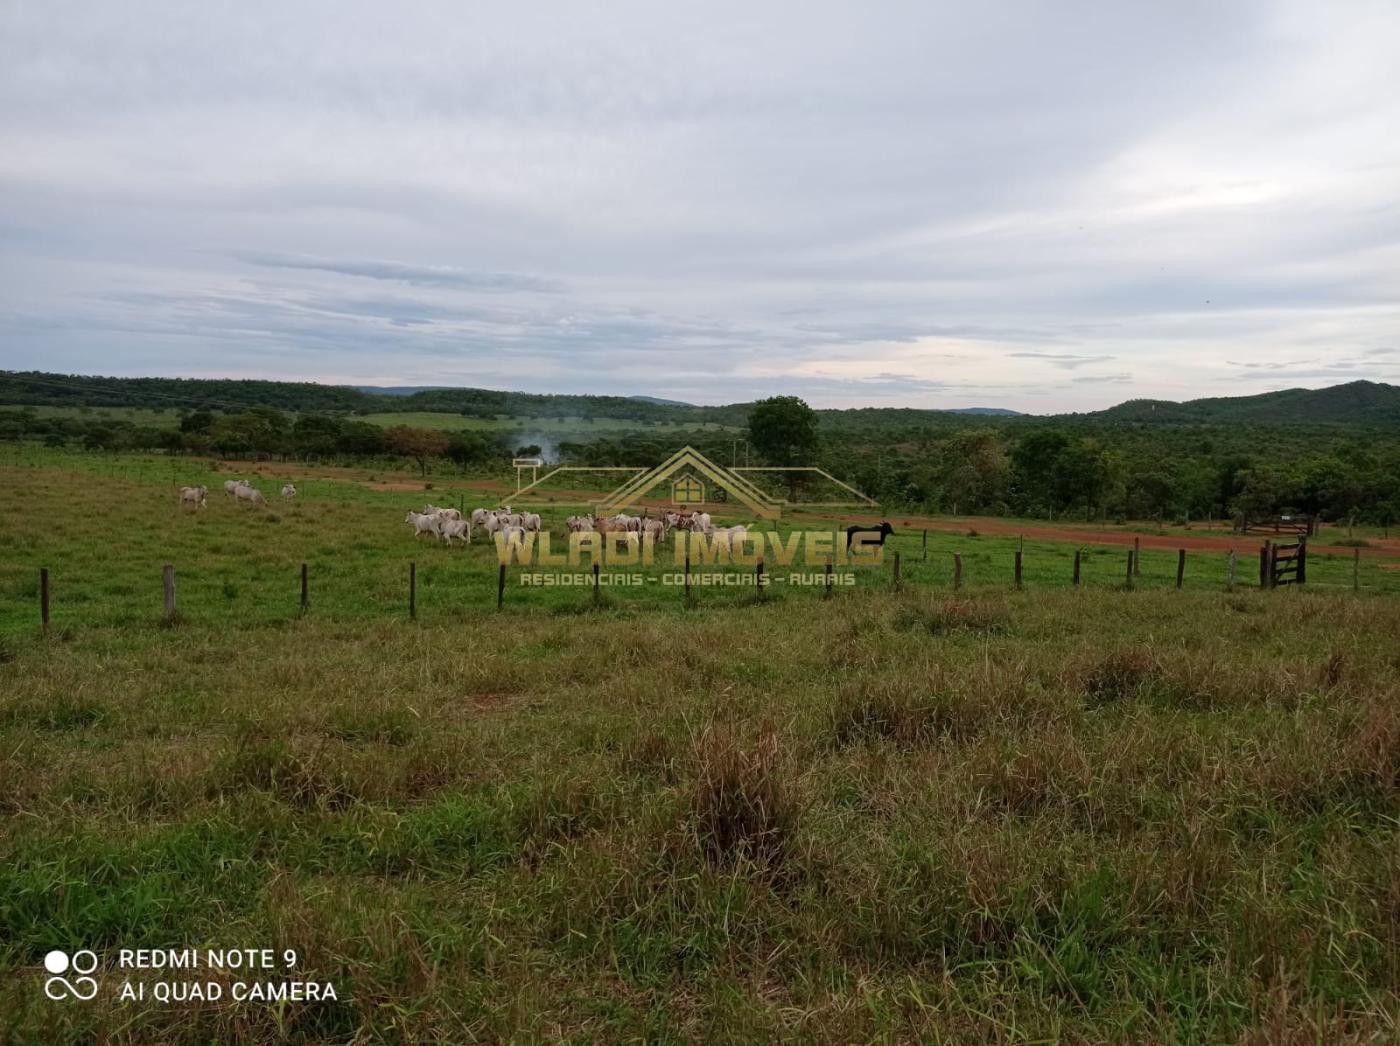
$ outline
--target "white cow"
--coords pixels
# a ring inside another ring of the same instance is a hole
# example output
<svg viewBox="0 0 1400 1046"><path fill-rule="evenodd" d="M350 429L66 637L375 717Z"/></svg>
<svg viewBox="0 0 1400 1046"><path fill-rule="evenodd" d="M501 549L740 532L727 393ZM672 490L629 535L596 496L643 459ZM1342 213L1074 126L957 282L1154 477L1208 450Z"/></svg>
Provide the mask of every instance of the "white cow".
<svg viewBox="0 0 1400 1046"><path fill-rule="evenodd" d="M464 544L470 544L471 538L471 525L469 521L458 519L446 519L439 516L438 529L439 535L444 542L450 545L453 538L460 538Z"/></svg>
<svg viewBox="0 0 1400 1046"><path fill-rule="evenodd" d="M472 510L470 520L473 525L480 525L484 523L489 515L494 515L494 511L484 508L479 507Z"/></svg>
<svg viewBox="0 0 1400 1046"><path fill-rule="evenodd" d="M506 525L501 528L499 532L499 536L503 536L505 542L508 546L513 537L522 542L525 540L527 532L523 527L516 525Z"/></svg>
<svg viewBox="0 0 1400 1046"><path fill-rule="evenodd" d="M708 533L711 526L711 518L709 513L696 513L691 516L687 526L691 531Z"/></svg>
<svg viewBox="0 0 1400 1046"><path fill-rule="evenodd" d="M266 506L266 501L264 495L257 489L244 483L235 489L234 495L238 502L246 502L253 505Z"/></svg>
<svg viewBox="0 0 1400 1046"><path fill-rule="evenodd" d="M241 479L225 481L223 485L226 496L236 497L237 491L240 487L245 487L248 485L246 480Z"/></svg>
<svg viewBox="0 0 1400 1046"><path fill-rule="evenodd" d="M712 537L723 535L728 537L731 547L735 542L735 540L743 537L747 532L748 528L744 525L737 525L729 527L710 527L703 531L707 536Z"/></svg>
<svg viewBox="0 0 1400 1046"><path fill-rule="evenodd" d="M433 534L439 534L440 521L437 516L429 514L410 511L406 516L404 522L413 526L415 539L424 533Z"/></svg>
<svg viewBox="0 0 1400 1046"><path fill-rule="evenodd" d="M498 518L507 526L518 527L524 528L524 518L523 514L506 512L498 514Z"/></svg>
<svg viewBox="0 0 1400 1046"><path fill-rule="evenodd" d="M590 532L594 530L594 524L592 518L587 516L569 516L566 521L567 528L571 532Z"/></svg>
<svg viewBox="0 0 1400 1046"><path fill-rule="evenodd" d="M194 487L182 487L180 491L180 502L182 507L186 504L190 504L197 508L206 508L207 487L201 485Z"/></svg>
<svg viewBox="0 0 1400 1046"><path fill-rule="evenodd" d="M664 521L656 519L645 519L641 521L641 528L640 532L644 537L649 534L653 535L657 542L664 540L666 532L666 526Z"/></svg>
<svg viewBox="0 0 1400 1046"><path fill-rule="evenodd" d="M297 495L297 491L294 485L290 483L287 483L281 489L281 495L285 498L295 498Z"/></svg>
<svg viewBox="0 0 1400 1046"><path fill-rule="evenodd" d="M428 504L424 510L425 514L440 516L447 519L457 520L461 518L460 512L456 509L444 507L439 507Z"/></svg>
<svg viewBox="0 0 1400 1046"><path fill-rule="evenodd" d="M482 525L486 529L488 533L494 534L504 526L506 525L502 517L496 513L488 513Z"/></svg>
<svg viewBox="0 0 1400 1046"><path fill-rule="evenodd" d="M541 530L541 519L538 514L526 512L522 514L522 519L521 526L527 531L537 532Z"/></svg>

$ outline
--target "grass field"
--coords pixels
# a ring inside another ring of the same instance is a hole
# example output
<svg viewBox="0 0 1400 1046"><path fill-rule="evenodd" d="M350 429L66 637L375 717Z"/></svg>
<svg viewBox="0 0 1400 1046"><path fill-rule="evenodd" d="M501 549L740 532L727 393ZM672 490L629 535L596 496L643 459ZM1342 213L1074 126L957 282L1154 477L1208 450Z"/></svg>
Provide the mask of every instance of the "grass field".
<svg viewBox="0 0 1400 1046"><path fill-rule="evenodd" d="M299 503L242 512L215 492L205 513L179 512L169 483L220 479L192 461L148 469L95 456L47 454L0 473L0 1039L306 1040L631 1039L1393 1041L1400 1032L1400 581L1384 556L1367 555L1355 595L1349 558L1315 556L1307 590L1223 592L1223 556L1193 555L1180 593L1171 551L1149 551L1134 591L1123 591L1123 550L1090 546L1081 591L1067 588L1072 545L1026 541L1025 591L1010 589L1014 538L941 533L897 535L905 584L892 588L889 562L828 601L812 590L700 590L691 605L660 585L615 591L594 611L588 591L511 588L497 614L493 551L416 545L402 521L405 508L457 492L375 489L364 476L303 481ZM117 1003L116 948L209 946L295 948L307 976L335 983L338 1002L287 1006ZM90 947L102 955L102 992L91 1005L45 1001L41 960L50 947ZM160 622L161 563L177 564L180 620ZM53 627L37 634L37 567L52 571ZM418 563L418 618L407 619L407 564ZM299 563L311 565L311 612L297 607ZM951 552L964 555L966 589L951 591Z"/></svg>

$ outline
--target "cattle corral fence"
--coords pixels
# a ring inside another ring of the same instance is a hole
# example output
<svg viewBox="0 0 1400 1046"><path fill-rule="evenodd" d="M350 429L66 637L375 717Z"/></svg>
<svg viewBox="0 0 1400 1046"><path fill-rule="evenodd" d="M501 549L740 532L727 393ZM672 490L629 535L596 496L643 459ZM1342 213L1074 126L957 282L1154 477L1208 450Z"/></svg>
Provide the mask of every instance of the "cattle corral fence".
<svg viewBox="0 0 1400 1046"><path fill-rule="evenodd" d="M1259 518L1240 517L1235 530L1242 534L1298 535L1304 538L1316 536L1321 528L1321 519L1312 515L1279 515Z"/></svg>
<svg viewBox="0 0 1400 1046"><path fill-rule="evenodd" d="M1308 583L1308 550L1305 538L1292 544L1266 542L1259 548L1259 589L1266 591ZM175 624L181 617L176 608L176 565L168 562L161 567L162 623ZM49 631L53 604L51 580L58 577L48 568L40 568L38 587L40 626L45 635ZM298 595L289 601L301 617L310 613L311 565L302 562L290 590ZM893 551L891 556L882 560L885 586L893 592L909 587L909 579L900 551ZM1111 587L1121 591L1134 591L1141 576L1142 551L1130 547L1126 551L1126 568L1119 573L1120 583ZM1010 553L1006 581L1009 589L1019 592L1026 588L1024 551L1018 547ZM496 586L494 605L500 611L506 606L512 567L502 563L492 573ZM418 572L416 560L407 565L407 612L410 619L418 618ZM750 581L755 600L766 600L769 581L762 558L757 559ZM1076 547L1073 554L1072 565L1065 580L1074 591L1082 590L1083 547ZM964 557L961 552L951 552L951 589L956 592L965 588ZM1236 551L1231 549L1223 562L1222 589L1230 593L1236 589ZM687 607L695 605L690 557L686 555L680 603ZM1175 590L1184 589L1189 551L1176 549L1174 579ZM590 589L590 601L595 608L602 606L599 564L592 564L591 583L577 586ZM815 586L824 600L833 596L833 566L829 558L823 565L822 580ZM1353 549L1350 590L1360 592L1360 549ZM526 565L517 566L522 573L530 569ZM928 547L924 536L920 547Z"/></svg>

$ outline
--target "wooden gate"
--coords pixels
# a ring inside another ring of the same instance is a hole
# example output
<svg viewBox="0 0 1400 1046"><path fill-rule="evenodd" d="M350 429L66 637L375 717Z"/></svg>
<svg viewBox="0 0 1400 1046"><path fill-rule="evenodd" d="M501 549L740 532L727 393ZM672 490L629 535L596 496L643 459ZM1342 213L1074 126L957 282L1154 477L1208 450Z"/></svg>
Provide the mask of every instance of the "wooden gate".
<svg viewBox="0 0 1400 1046"><path fill-rule="evenodd" d="M1306 583L1306 540L1291 544L1267 544L1261 548L1261 583L1271 588L1294 584L1302 585Z"/></svg>

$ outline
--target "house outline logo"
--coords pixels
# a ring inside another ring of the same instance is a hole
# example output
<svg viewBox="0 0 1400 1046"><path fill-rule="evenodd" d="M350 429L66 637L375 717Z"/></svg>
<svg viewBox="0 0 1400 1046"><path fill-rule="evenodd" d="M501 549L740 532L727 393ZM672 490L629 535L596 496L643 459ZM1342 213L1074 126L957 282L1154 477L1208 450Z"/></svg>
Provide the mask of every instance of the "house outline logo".
<svg viewBox="0 0 1400 1046"><path fill-rule="evenodd" d="M657 485L670 481L673 501L679 487L688 479L698 487L702 498L706 493L705 484L725 490L760 518L775 521L789 501L771 496L746 477L748 473L798 473L821 478L850 495L848 500L800 502L801 508L879 508L878 502L818 466L738 466L726 469L687 444L654 468L627 466L557 466L527 484L522 484L517 473L517 488L511 499L523 501L549 481L564 474L623 472L631 476L599 501L591 498L571 503L589 506L596 515L611 515L635 506ZM697 504L701 502L688 501L684 504Z"/></svg>
<svg viewBox="0 0 1400 1046"><path fill-rule="evenodd" d="M594 507L597 515L614 515L637 504L647 492L687 468L709 481L712 486L723 488L762 519L776 520L781 514L784 501L770 497L750 481L736 472L715 463L688 445L676 452L659 465L623 483Z"/></svg>
<svg viewBox="0 0 1400 1046"><path fill-rule="evenodd" d="M703 484L692 475L688 474L672 482L672 504L679 506L704 503L705 498L705 489Z"/></svg>

